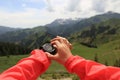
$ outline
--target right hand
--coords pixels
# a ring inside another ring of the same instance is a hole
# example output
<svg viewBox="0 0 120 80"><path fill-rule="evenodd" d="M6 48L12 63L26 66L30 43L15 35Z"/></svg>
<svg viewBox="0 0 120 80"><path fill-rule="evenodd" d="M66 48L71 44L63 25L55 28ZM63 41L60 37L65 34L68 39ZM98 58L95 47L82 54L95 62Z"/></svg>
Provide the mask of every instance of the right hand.
<svg viewBox="0 0 120 80"><path fill-rule="evenodd" d="M63 64L65 63L68 58L72 56L71 50L72 48L72 46L67 39L63 38L64 37L57 36L57 37L51 40L51 44L55 47L57 48L57 54L55 55L51 55L51 54L46 52L49 58L53 60L55 60L60 63Z"/></svg>

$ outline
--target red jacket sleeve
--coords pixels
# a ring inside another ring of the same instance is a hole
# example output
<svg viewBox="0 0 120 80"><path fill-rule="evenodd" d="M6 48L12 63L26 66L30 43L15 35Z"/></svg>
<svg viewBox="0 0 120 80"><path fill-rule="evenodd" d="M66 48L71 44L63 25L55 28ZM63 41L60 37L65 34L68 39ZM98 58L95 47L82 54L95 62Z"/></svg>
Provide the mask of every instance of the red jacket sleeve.
<svg viewBox="0 0 120 80"><path fill-rule="evenodd" d="M35 50L31 52L32 55L30 57L23 59L18 62L18 64L3 72L0 76L0 80L36 80L38 77L39 76L44 72L45 72L48 67L50 63L50 62L47 57L45 53L41 50Z"/></svg>
<svg viewBox="0 0 120 80"><path fill-rule="evenodd" d="M64 65L65 65L65 66L69 72L77 74L80 78L80 80L120 80L120 68L114 67L112 67L108 66L108 67L99 63L93 62L95 61L85 60L84 58L77 56L73 56L69 58Z"/></svg>

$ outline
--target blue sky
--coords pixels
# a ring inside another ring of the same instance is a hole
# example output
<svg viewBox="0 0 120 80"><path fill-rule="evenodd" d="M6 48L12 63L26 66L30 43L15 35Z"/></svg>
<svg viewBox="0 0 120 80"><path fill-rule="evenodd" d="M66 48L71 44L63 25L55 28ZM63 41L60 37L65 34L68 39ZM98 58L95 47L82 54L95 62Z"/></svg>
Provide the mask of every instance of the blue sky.
<svg viewBox="0 0 120 80"><path fill-rule="evenodd" d="M45 2L42 0L37 1L31 0L1 0L0 3L0 8L2 8L6 10L7 11L14 12L18 12L16 11L20 12L18 11L24 11L24 7L35 8L40 9L45 7Z"/></svg>
<svg viewBox="0 0 120 80"><path fill-rule="evenodd" d="M64 19L73 18L83 18L90 17L95 15L104 13L110 11L112 11L120 13L120 0L1 0L0 3L0 25L11 27L18 28L30 28L35 27L40 25L44 25L50 23L56 19L60 18Z"/></svg>

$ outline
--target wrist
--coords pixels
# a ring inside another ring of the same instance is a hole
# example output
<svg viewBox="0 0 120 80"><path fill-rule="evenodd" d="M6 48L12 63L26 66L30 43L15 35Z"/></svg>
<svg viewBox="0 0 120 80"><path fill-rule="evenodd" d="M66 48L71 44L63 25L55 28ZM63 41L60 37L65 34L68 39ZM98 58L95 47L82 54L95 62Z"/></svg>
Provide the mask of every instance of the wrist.
<svg viewBox="0 0 120 80"><path fill-rule="evenodd" d="M63 59L63 64L67 64L65 63L72 57L74 56L72 54Z"/></svg>

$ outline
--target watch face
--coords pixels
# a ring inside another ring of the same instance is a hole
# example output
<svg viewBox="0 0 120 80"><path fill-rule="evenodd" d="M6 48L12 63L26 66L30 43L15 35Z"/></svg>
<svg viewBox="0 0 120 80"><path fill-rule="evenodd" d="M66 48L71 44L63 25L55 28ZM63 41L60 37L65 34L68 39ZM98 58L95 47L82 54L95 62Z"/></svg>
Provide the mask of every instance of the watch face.
<svg viewBox="0 0 120 80"><path fill-rule="evenodd" d="M51 44L47 43L43 45L43 48L47 51L52 51L53 48Z"/></svg>
<svg viewBox="0 0 120 80"><path fill-rule="evenodd" d="M45 43L42 47L42 49L46 52L48 52L54 55L55 53L56 55L56 48L54 47L49 43Z"/></svg>

